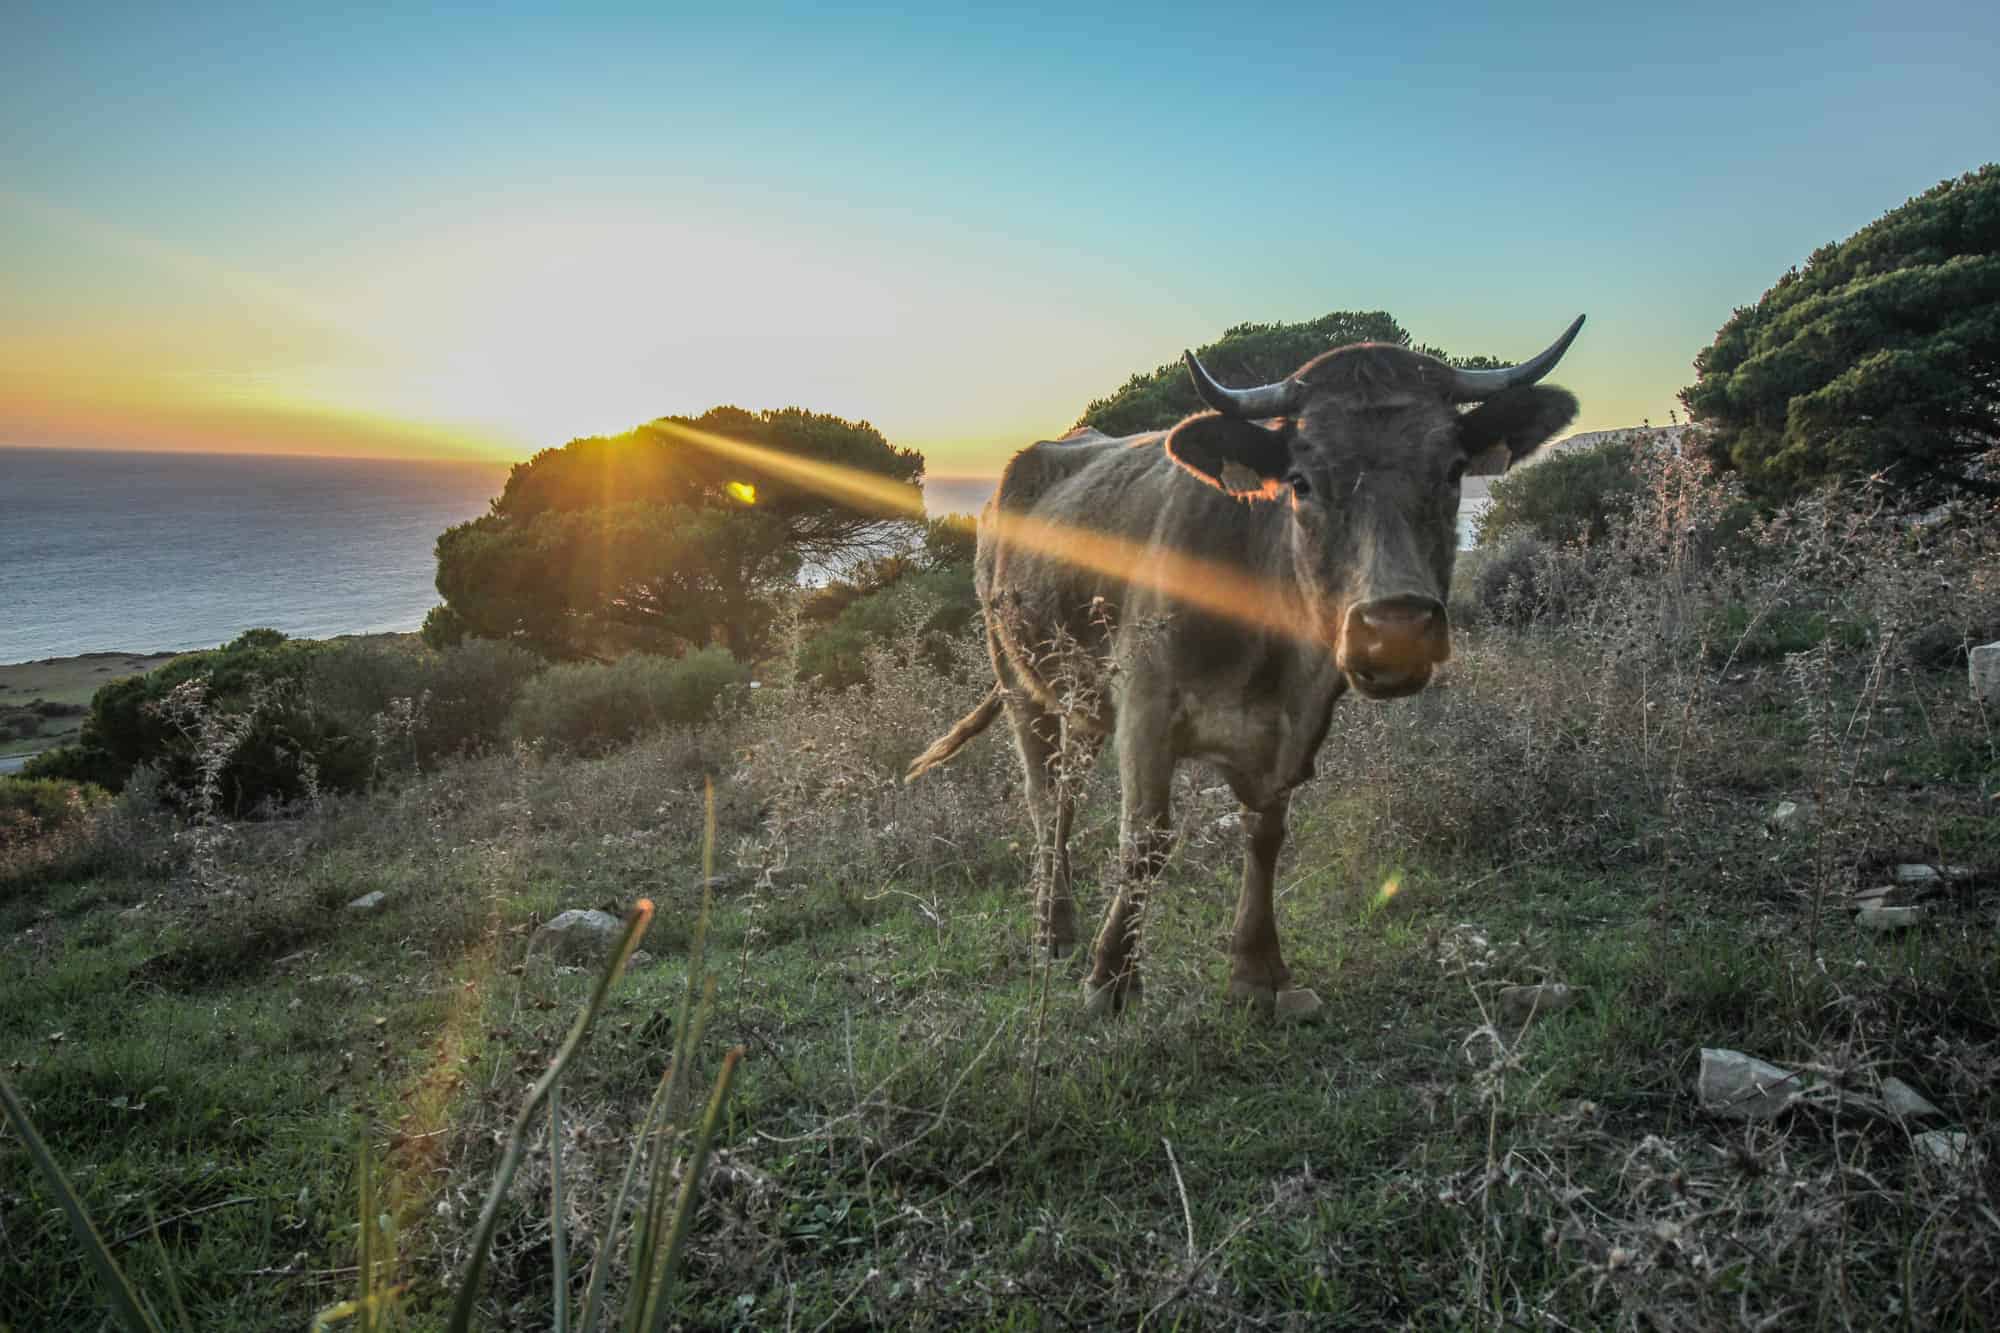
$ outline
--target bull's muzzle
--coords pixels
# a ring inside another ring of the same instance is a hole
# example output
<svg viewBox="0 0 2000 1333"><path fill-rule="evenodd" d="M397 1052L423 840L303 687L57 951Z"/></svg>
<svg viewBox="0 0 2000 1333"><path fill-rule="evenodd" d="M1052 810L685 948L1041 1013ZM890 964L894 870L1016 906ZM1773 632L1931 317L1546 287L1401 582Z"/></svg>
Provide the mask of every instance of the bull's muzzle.
<svg viewBox="0 0 2000 1333"><path fill-rule="evenodd" d="M1336 663L1352 684L1365 696L1378 699L1396 698L1417 692L1427 686L1436 665L1450 656L1449 625L1444 605L1434 598L1416 594L1360 602L1350 608L1344 622Z"/></svg>

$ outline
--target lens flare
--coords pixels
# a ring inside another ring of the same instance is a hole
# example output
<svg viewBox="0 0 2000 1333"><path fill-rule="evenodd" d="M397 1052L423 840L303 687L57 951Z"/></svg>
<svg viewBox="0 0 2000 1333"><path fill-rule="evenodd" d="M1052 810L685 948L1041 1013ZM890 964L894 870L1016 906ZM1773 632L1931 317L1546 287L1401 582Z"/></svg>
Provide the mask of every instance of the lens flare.
<svg viewBox="0 0 2000 1333"><path fill-rule="evenodd" d="M980 525L1008 544L1133 585L1156 590L1207 613L1268 632L1298 636L1307 622L1291 592L1238 567L1107 533L1052 522L1021 513L989 511L981 516ZM925 518L921 492L915 487L843 465L803 458L676 423L658 422L653 427L689 444L814 491L834 501L887 518Z"/></svg>
<svg viewBox="0 0 2000 1333"><path fill-rule="evenodd" d="M1377 909L1385 906L1400 892L1402 885L1400 872L1393 872L1384 882L1374 897L1372 906Z"/></svg>
<svg viewBox="0 0 2000 1333"><path fill-rule="evenodd" d="M737 481L728 482L725 488L729 495L741 503L747 505L754 505L757 500L757 491L754 484Z"/></svg>

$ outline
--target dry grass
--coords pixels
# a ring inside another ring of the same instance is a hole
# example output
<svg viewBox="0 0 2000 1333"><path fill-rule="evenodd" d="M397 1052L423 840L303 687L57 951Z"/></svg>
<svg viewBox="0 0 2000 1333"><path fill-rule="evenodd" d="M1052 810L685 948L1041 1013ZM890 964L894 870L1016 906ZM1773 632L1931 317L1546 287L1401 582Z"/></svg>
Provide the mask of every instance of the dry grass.
<svg viewBox="0 0 2000 1333"><path fill-rule="evenodd" d="M140 791L121 800L61 869L0 889L0 1050L115 1231L236 1193L258 1196L168 1237L213 1327L292 1323L353 1255L344 1192L357 1113L381 1141L427 1144L407 1193L406 1274L434 1293L452 1270L502 1133L588 977L521 956L533 925L565 907L660 903L648 953L565 1092L570 1220L589 1235L606 1212L625 1133L660 1071L698 888L702 774L719 774L725 858L710 951L722 981L712 1043L749 1049L690 1261L688 1327L1116 1327L1985 1328L2000 1314L2000 946L2000 737L1938 646L2000 616L2000 523L1969 510L1916 527L1863 492L1798 508L1723 555L1710 527L1730 498L1669 455L1603 548L1561 548L1562 611L1469 628L1435 688L1399 705L1343 705L1295 817L1279 898L1292 966L1329 1001L1321 1025L1268 1028L1220 1004L1239 840L1232 801L1194 768L1176 784L1177 849L1149 909L1148 993L1137 1017L1105 1027L1079 1020L1073 967L1046 969L1032 944L1028 883L1033 843L1003 727L912 788L901 766L980 698L990 677L976 642L938 675L906 643L873 659L866 686L822 694L770 674L741 713L582 761L517 747L250 826L202 851ZM1920 1088L1984 1158L1940 1171L1911 1147L1915 1130L1823 1103L1750 1127L1705 1113L1690 1090L1701 1046L1731 1046L1863 1091L1892 1073ZM494 1328L547 1322L546 1142L518 1177L484 1314ZM1971 866L1905 935L1857 931L1848 898L1904 861ZM1113 885L1117 818L1110 774L1077 769L1079 913L1088 924ZM73 1276L61 1246L0 1145L0 1270ZM82 1316L50 1286L0 1282L0 1309L24 1325ZM1501 1011L1503 986L1554 981L1577 987L1578 1005L1524 1022ZM172 1113L107 1121L107 1100L159 1085ZM391 897L380 917L344 918L346 900L375 888ZM1789 833L1766 822L1780 800L1807 811ZM160 1033L178 1034L176 1068L159 1065Z"/></svg>

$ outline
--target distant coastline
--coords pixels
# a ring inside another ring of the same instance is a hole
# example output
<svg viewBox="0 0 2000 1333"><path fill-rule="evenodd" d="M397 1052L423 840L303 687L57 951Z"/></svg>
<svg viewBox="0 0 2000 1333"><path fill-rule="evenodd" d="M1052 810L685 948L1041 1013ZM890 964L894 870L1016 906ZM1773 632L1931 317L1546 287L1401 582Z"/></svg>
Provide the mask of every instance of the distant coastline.
<svg viewBox="0 0 2000 1333"><path fill-rule="evenodd" d="M39 703L57 706L52 715L41 719L37 735L19 736L0 728L0 777L14 773L37 754L74 742L79 737L83 714L98 689L114 681L149 672L189 652L206 651L199 649L153 652L96 651L0 665L0 727L11 718L19 718ZM394 633L327 636L334 640L365 639L382 641L415 638L412 634Z"/></svg>

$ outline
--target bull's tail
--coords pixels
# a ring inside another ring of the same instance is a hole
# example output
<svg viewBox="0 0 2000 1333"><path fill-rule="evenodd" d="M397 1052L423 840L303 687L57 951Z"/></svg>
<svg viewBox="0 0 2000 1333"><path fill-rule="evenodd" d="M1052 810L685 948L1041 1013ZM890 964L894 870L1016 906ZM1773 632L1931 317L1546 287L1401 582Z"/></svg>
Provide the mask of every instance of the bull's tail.
<svg viewBox="0 0 2000 1333"><path fill-rule="evenodd" d="M950 759L958 750L985 730L999 713L1003 703L1003 688L997 682L975 709L955 724L947 734L936 741L914 760L906 773L905 782L911 782L928 770Z"/></svg>

